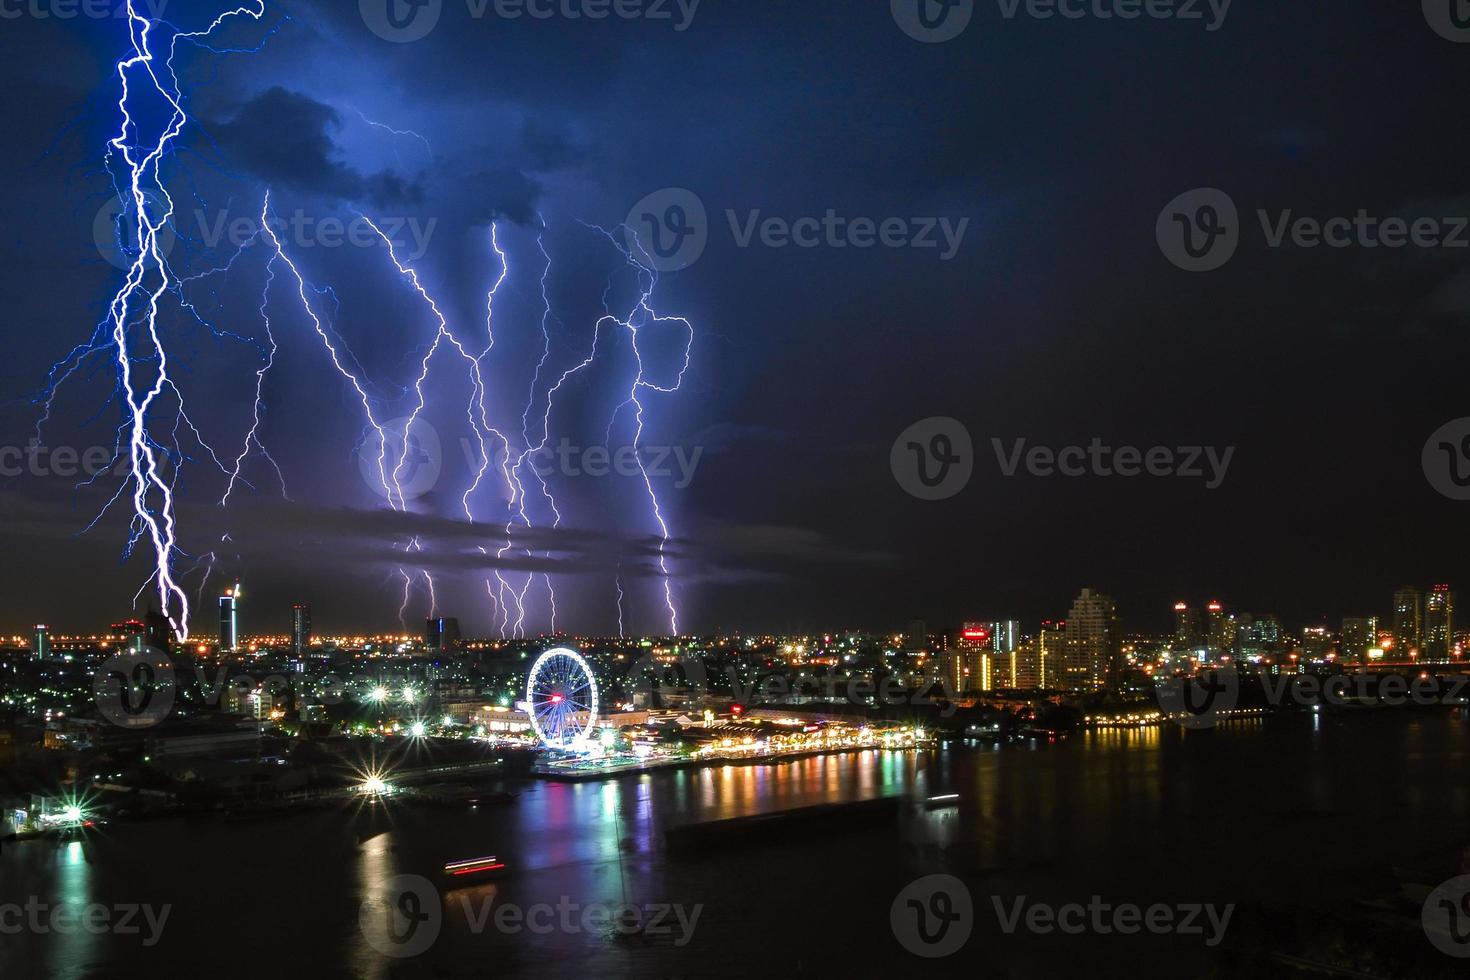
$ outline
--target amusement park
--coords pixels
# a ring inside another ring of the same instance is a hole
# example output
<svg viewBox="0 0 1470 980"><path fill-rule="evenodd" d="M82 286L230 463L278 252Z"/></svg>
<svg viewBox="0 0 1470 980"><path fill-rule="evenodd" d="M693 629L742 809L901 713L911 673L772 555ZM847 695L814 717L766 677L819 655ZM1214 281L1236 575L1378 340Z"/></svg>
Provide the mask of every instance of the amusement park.
<svg viewBox="0 0 1470 980"><path fill-rule="evenodd" d="M528 674L525 700L516 706L528 724L528 734L543 751L532 771L545 777L569 779L592 778L656 768L715 762L754 761L805 754L870 749L908 749L927 741L922 728L894 723L858 724L833 718L794 715L789 709L774 710L730 704L723 712L708 704L683 710L637 710L631 705L614 706L611 710L600 704L598 685L591 666L581 654L565 647L546 650L535 660Z"/></svg>

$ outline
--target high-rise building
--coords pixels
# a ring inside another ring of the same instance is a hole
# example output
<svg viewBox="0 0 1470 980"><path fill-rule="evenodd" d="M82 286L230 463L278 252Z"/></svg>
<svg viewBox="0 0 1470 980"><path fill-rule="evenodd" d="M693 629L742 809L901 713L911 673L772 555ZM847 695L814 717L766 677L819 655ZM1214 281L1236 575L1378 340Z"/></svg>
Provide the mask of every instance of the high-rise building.
<svg viewBox="0 0 1470 980"><path fill-rule="evenodd" d="M441 618L426 620L425 644L429 652L433 654L454 653L458 648L461 641L460 627L457 618Z"/></svg>
<svg viewBox="0 0 1470 980"><path fill-rule="evenodd" d="M1065 685L1069 687L1095 690L1104 687L1117 677L1120 649L1120 634L1114 599L1085 587L1072 604L1066 627Z"/></svg>
<svg viewBox="0 0 1470 980"><path fill-rule="evenodd" d="M1243 613L1237 622L1236 653L1247 658L1261 656L1274 649L1281 641L1279 618L1272 614L1251 615Z"/></svg>
<svg viewBox="0 0 1470 980"><path fill-rule="evenodd" d="M954 678L955 690L991 690L996 683L1004 685L1005 680L993 673L996 659L993 655L993 633L989 623L970 622L964 625L957 643L945 653L946 674Z"/></svg>
<svg viewBox="0 0 1470 980"><path fill-rule="evenodd" d="M1181 601L1174 604L1175 622L1175 646L1181 650L1190 649L1202 645L1202 633L1199 610L1193 609Z"/></svg>
<svg viewBox="0 0 1470 980"><path fill-rule="evenodd" d="M158 610L150 608L145 614L144 625L144 635L146 644L153 649L165 653L169 652L173 644L173 631L169 620Z"/></svg>
<svg viewBox="0 0 1470 980"><path fill-rule="evenodd" d="M312 632L310 608L306 604L298 603L292 606L292 647L294 656L299 660L306 656L311 644Z"/></svg>
<svg viewBox="0 0 1470 980"><path fill-rule="evenodd" d="M1421 646L1423 638L1423 598L1420 590L1409 585L1396 591L1393 597L1393 635L1395 647L1398 652L1405 655Z"/></svg>
<svg viewBox="0 0 1470 980"><path fill-rule="evenodd" d="M1343 662L1352 663L1365 663L1368 659L1368 651L1377 647L1378 617L1344 618L1342 623L1341 652Z"/></svg>
<svg viewBox="0 0 1470 980"><path fill-rule="evenodd" d="M1213 658L1228 654L1234 648L1235 632L1235 623L1230 615L1225 613L1222 603L1212 600L1207 606L1207 626L1208 634L1207 645Z"/></svg>
<svg viewBox="0 0 1470 980"><path fill-rule="evenodd" d="M35 626L33 647L32 651L35 659L41 661L50 659L51 653L51 645L49 627L45 624L39 624Z"/></svg>
<svg viewBox="0 0 1470 980"><path fill-rule="evenodd" d="M219 598L219 647L221 652L235 652L239 645L239 630L238 608L241 592L238 583L234 588L228 589Z"/></svg>
<svg viewBox="0 0 1470 980"><path fill-rule="evenodd" d="M919 619L914 619L909 621L904 632L904 647L907 652L915 654L925 651L929 645L928 627L926 621Z"/></svg>
<svg viewBox="0 0 1470 980"><path fill-rule="evenodd" d="M131 619L120 623L114 623L111 628L112 634L118 637L125 648L131 652L140 653L144 651L147 645L147 626L143 621Z"/></svg>
<svg viewBox="0 0 1470 980"><path fill-rule="evenodd" d="M1452 654L1454 630L1453 626L1454 594L1447 584L1435 584L1424 599L1422 655L1437 659L1441 657L1449 658Z"/></svg>
<svg viewBox="0 0 1470 980"><path fill-rule="evenodd" d="M1020 639L1020 622L1015 620L994 621L991 627L992 648L997 654L1008 655L1016 648Z"/></svg>

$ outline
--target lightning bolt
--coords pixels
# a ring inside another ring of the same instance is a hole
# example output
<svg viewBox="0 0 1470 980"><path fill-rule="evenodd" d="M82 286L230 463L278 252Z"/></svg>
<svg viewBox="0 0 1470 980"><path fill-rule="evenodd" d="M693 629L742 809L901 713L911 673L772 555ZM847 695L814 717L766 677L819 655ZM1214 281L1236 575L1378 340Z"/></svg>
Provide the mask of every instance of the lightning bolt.
<svg viewBox="0 0 1470 980"><path fill-rule="evenodd" d="M400 452L395 453L362 365L326 318L321 297L336 298L329 289L310 286L275 230L269 189L262 196L259 230L224 265L186 278L171 269L160 238L174 227L175 205L164 184L162 166L189 121L174 61L181 41L215 53L258 50L281 26L276 24L256 48L215 47L212 35L231 20L263 21L265 0L251 0L221 14L202 30L188 32L138 13L138 0L125 0L129 48L117 64L119 127L106 146L106 167L123 208L121 223L129 227L126 274L89 339L52 367L37 403L43 406L35 429L39 439L61 387L111 351L118 383L102 410L115 401L121 410L115 461L127 477L85 530L93 528L114 505L126 499L133 509L123 560L145 543L152 552L151 570L137 594L155 588L162 611L181 642L188 639L191 604L175 565L182 556L175 502L181 471L196 447L227 479L218 505L227 507L254 456L271 466L288 501L285 474L262 440L267 380L282 354L279 323L271 317L272 296L290 287L334 368L355 392L369 428L377 436L376 479L391 509L407 513L410 499L404 485L412 429L427 407L426 385L441 350L464 368L471 390L464 417L479 447L477 471L460 501L467 522L482 523L475 504L493 466L503 489L506 511L500 543L479 547L488 560L492 546L498 566L485 589L502 636L525 637L530 593L537 571L512 585L501 569L514 544L516 524L531 529L541 509L549 509L552 528L561 528L564 516L548 482L533 465L534 486L525 479L525 466L549 444L558 391L597 361L605 331L626 331L637 366L606 426L609 443L626 408L632 413L632 444L651 515L659 533L658 562L670 632L677 635L679 620L668 551L672 533L666 510L640 452L648 420L648 396L678 392L690 364L695 329L686 318L662 315L652 305L658 279L635 237L632 251L600 227L634 272L638 298L626 315L616 316L607 308L596 322L588 355L547 384L552 357L551 254L546 245L544 219L536 239L541 254L542 344L520 420L519 447L491 421L485 365L496 344L495 307L498 293L511 274L497 223L490 225L490 243L500 268L486 295L486 332L483 350L458 336L412 266L400 260L394 243L370 217L362 219L380 237L397 272L430 309L437 327L419 362ZM188 415L159 319L169 297L217 339L248 344L258 352L250 423L236 452L221 459ZM203 314L186 290L201 279L232 272L241 255L258 244L269 248L257 312L264 329L260 340L219 328ZM688 334L674 379L661 381L645 366L642 331L673 326ZM431 616L438 613L437 585L427 569L402 569L404 618L419 575L428 589ZM422 134L381 124L354 109L365 123L394 135L417 139L433 154ZM550 572L542 572L553 634L557 624L556 593ZM218 560L211 550L189 570L203 570L200 596ZM621 570L616 579L620 636L624 630ZM405 556L424 552L417 535L403 545ZM532 508L535 491L545 503Z"/></svg>
<svg viewBox="0 0 1470 980"><path fill-rule="evenodd" d="M264 0L220 14L204 31L172 33L162 75L151 41L155 23L137 14L133 0L125 0L131 53L115 65L121 89L117 105L121 118L118 134L108 143L107 168L117 182L114 159L122 159L122 179L136 211L133 230L138 249L122 284L108 306L111 348L115 350L125 419L123 427L130 467L131 499L135 516L129 546L145 535L153 549L154 567L144 586L154 582L162 611L181 642L188 640L189 597L175 577L173 564L178 545L174 498L178 464L170 481L162 477L160 456L169 456L150 435L151 412L166 390L173 392L179 404L174 430L185 412L169 374L169 358L159 331L160 302L174 283L158 241L161 230L171 221L175 207L161 176L161 163L188 120L173 62L180 39L201 44L225 21L244 15L258 21L264 16ZM150 143L130 110L133 73L169 105L169 121ZM153 379L135 378L135 362L153 361ZM148 215L150 198L164 201L161 215ZM135 345L132 334L135 326L142 329ZM95 333L89 348L95 349L100 338Z"/></svg>

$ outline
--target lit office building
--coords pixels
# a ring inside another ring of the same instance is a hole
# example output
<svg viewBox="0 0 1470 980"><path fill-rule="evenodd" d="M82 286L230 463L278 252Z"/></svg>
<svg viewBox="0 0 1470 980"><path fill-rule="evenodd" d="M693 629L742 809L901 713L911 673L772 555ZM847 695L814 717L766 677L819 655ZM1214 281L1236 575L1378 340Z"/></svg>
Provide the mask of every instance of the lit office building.
<svg viewBox="0 0 1470 980"><path fill-rule="evenodd" d="M1115 602L1112 598L1085 587L1072 604L1066 627L1066 652L1063 685L1070 688L1097 690L1103 688L1116 677L1120 650L1120 636Z"/></svg>
<svg viewBox="0 0 1470 980"><path fill-rule="evenodd" d="M441 618L426 620L425 645L430 654L454 653L459 648L461 641L460 627L457 618Z"/></svg>
<svg viewBox="0 0 1470 980"><path fill-rule="evenodd" d="M1343 618L1341 653L1344 661L1350 663L1366 663L1369 657L1369 650L1377 647L1378 617Z"/></svg>
<svg viewBox="0 0 1470 980"><path fill-rule="evenodd" d="M50 659L51 653L51 645L48 624L36 624L34 634L34 639L32 651L35 659L42 661Z"/></svg>
<svg viewBox="0 0 1470 980"><path fill-rule="evenodd" d="M219 598L219 647L221 652L235 652L239 647L238 608L241 591L238 585L228 590Z"/></svg>
<svg viewBox="0 0 1470 980"><path fill-rule="evenodd" d="M1454 594L1446 584L1436 584L1424 598L1422 654L1428 658L1451 657L1453 645L1453 634Z"/></svg>
<svg viewBox="0 0 1470 980"><path fill-rule="evenodd" d="M1400 653L1405 654L1420 647L1423 637L1423 598L1421 590L1411 587L1404 587L1395 592L1393 598L1393 636L1395 647Z"/></svg>
<svg viewBox="0 0 1470 980"><path fill-rule="evenodd" d="M1174 643L1176 648L1183 650L1191 649L1201 644L1202 633L1199 610L1193 609L1183 601L1174 603L1175 624Z"/></svg>
<svg viewBox="0 0 1470 980"><path fill-rule="evenodd" d="M955 690L992 690L994 682L1003 680L991 675L995 661L992 644L994 636L988 623L966 623L953 650L947 651L944 660L946 664L946 674L954 676Z"/></svg>
<svg viewBox="0 0 1470 980"><path fill-rule="evenodd" d="M311 644L312 635L311 614L310 609L306 604L297 603L292 606L292 647L293 653L298 660L304 659Z"/></svg>
<svg viewBox="0 0 1470 980"><path fill-rule="evenodd" d="M1212 601L1206 607L1207 615L1208 645L1212 657L1217 659L1233 650L1237 625L1233 617L1225 612L1221 603L1217 601Z"/></svg>

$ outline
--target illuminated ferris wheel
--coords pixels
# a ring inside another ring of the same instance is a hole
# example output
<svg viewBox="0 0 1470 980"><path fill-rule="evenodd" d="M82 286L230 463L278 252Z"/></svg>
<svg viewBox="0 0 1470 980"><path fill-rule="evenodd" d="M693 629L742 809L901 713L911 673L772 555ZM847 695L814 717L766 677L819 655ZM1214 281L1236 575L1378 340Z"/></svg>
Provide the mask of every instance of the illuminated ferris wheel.
<svg viewBox="0 0 1470 980"><path fill-rule="evenodd" d="M556 648L542 653L532 666L527 685L526 707L536 736L549 748L570 749L586 741L594 729L597 713L597 687L589 665L582 656L570 649Z"/></svg>

